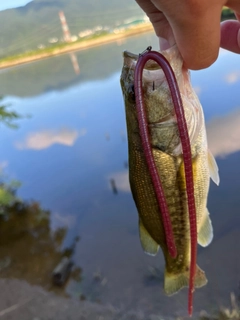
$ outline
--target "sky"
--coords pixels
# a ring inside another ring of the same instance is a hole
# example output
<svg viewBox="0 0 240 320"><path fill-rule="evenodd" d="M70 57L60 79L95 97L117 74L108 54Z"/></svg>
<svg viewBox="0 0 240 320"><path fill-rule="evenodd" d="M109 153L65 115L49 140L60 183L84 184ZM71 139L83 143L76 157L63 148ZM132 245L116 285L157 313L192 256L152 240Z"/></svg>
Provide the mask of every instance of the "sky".
<svg viewBox="0 0 240 320"><path fill-rule="evenodd" d="M12 8L23 6L32 1L30 0L7 0L5 1L1 0L0 3L0 11L7 9Z"/></svg>

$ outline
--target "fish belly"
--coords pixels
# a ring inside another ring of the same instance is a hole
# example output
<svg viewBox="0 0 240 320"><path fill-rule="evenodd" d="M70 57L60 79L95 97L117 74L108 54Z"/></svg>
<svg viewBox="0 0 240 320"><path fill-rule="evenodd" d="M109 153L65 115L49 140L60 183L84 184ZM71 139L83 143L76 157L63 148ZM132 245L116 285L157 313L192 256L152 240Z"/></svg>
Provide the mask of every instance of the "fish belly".
<svg viewBox="0 0 240 320"><path fill-rule="evenodd" d="M187 203L184 175L182 168L183 166L181 157L175 157L157 149L152 150L157 169L162 183L170 214L174 237L177 249L177 256L175 259L170 256L167 249L163 224L159 207L156 198L154 189L143 152L140 145L138 148L129 141L129 175L132 194L139 213L139 222L140 238L142 246L145 252L153 255L157 253L159 245L163 252L166 264L164 276L164 287L166 294L171 295L177 292L183 287L188 286L189 282L190 248L190 240ZM195 287L200 287L206 284L207 280L203 271L197 266L196 268Z"/></svg>

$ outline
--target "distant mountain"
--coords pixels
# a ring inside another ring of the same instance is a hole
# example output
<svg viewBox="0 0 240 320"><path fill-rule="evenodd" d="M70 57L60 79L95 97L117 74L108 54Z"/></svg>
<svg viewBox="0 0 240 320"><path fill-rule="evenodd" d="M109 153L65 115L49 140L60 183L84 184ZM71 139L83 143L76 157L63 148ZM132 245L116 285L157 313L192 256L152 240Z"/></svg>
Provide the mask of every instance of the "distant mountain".
<svg viewBox="0 0 240 320"><path fill-rule="evenodd" d="M49 40L54 38L61 39L63 35L59 17L59 11L63 10L72 36L77 35L87 29L91 29L98 26L114 28L117 24L122 24L126 19L143 17L143 13L134 0L82 0L35 0L22 7L0 11L0 58L9 55L35 49L40 45L44 46L49 45Z"/></svg>

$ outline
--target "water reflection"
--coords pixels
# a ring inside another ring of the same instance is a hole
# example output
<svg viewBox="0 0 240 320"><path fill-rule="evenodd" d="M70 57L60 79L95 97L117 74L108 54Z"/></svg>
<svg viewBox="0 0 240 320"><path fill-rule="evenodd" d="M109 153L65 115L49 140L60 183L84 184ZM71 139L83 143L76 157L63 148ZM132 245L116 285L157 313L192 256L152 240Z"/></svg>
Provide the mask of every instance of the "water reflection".
<svg viewBox="0 0 240 320"><path fill-rule="evenodd" d="M116 191L116 192L112 191L115 193L117 193L117 189L118 190L124 192L130 192L130 187L129 183L128 170L123 170L125 171L116 172L111 174L111 176L110 180L112 188L114 188Z"/></svg>
<svg viewBox="0 0 240 320"><path fill-rule="evenodd" d="M128 179L127 144L124 108L119 82L119 76L122 63L121 52L125 49L135 52L142 52L144 48L157 42L150 33L136 38L127 39L125 44L119 47L112 44L76 53L81 71L78 75L74 74L68 54L23 66L1 71L0 83L2 92L26 98L7 97L2 104L9 102L19 114L32 114L31 119L20 118L17 122L19 130L10 130L6 125L0 126L0 165L9 178L8 183L15 180L22 182L15 195L4 185L3 198L10 203L8 228L2 215L3 225L7 232L16 236L5 240L1 234L0 261L6 277L21 277L47 287L54 267L60 262L66 247L70 249L70 255L76 266L81 266L84 272L81 282L70 280L64 290L70 295L110 303L127 310L132 308L175 316L180 309L186 314L186 290L171 298L165 296L162 287L164 260L160 253L155 259L144 254L141 248L138 233L138 216L130 191ZM218 302L228 298L239 279L235 266L239 265L238 250L232 243L237 243L239 235L239 201L240 175L238 163L239 157L238 129L240 118L238 82L226 86L225 76L236 69L238 58L223 51L219 59L210 69L192 73L192 81L199 94L206 116L210 148L216 156L229 155L218 160L221 182L220 186L211 188L209 196L209 208L214 228L214 240L210 247L199 251L198 258L199 265L205 270L210 283L201 290L196 290L195 301L195 310L208 309ZM72 253L72 245L76 236L82 237ZM15 200L14 196L23 200Z"/></svg>
<svg viewBox="0 0 240 320"><path fill-rule="evenodd" d="M117 194L118 192L116 185L115 179L111 178L110 181L111 187L114 194Z"/></svg>
<svg viewBox="0 0 240 320"><path fill-rule="evenodd" d="M70 55L70 57L73 67L74 70L76 75L79 75L80 73L80 69L78 61L77 56L76 54L72 52L73 53L68 54Z"/></svg>
<svg viewBox="0 0 240 320"><path fill-rule="evenodd" d="M61 128L63 129L55 130L44 130L37 132L29 133L27 137L22 141L17 141L15 144L16 148L20 150L27 149L40 150L48 148L54 144L61 144L67 146L73 146L77 138L86 134L86 129L81 129L81 131L72 130L67 128Z"/></svg>
<svg viewBox="0 0 240 320"><path fill-rule="evenodd" d="M1 70L0 85L2 95L13 96L27 97L37 95L54 90L64 90L74 85L80 84L89 81L101 80L107 78L120 69L122 62L121 52L127 48L137 52L142 52L142 35L131 38L118 44L112 43L103 46L77 52L70 54L70 58L72 62L75 73L72 72L72 68L69 63L69 54L63 55L58 56L8 69ZM145 39L147 39L148 43L153 45L158 43L153 33L145 34Z"/></svg>
<svg viewBox="0 0 240 320"><path fill-rule="evenodd" d="M2 123L8 127L14 129L18 128L18 125L14 122L18 119L21 118L21 115L15 111L13 110L9 110L10 106L8 105L0 105L0 123ZM0 97L0 101L3 100L3 97Z"/></svg>
<svg viewBox="0 0 240 320"><path fill-rule="evenodd" d="M70 248L62 249L62 245L67 233L67 227L59 228L54 231L51 230L50 216L51 212L42 208L38 201L22 201L17 195L17 190L21 183L17 181L3 181L6 179L1 179L0 186L0 263L1 277L24 279L31 283L40 285L47 289L55 290L52 284L52 272L56 266L63 258L68 259L73 255L77 239ZM75 280L80 280L81 269L76 267L73 274ZM57 288L58 292L65 290Z"/></svg>
<svg viewBox="0 0 240 320"><path fill-rule="evenodd" d="M235 109L235 110L224 116L213 118L207 125L207 131L209 147L214 156L226 156L232 153L236 152L240 150L240 109Z"/></svg>

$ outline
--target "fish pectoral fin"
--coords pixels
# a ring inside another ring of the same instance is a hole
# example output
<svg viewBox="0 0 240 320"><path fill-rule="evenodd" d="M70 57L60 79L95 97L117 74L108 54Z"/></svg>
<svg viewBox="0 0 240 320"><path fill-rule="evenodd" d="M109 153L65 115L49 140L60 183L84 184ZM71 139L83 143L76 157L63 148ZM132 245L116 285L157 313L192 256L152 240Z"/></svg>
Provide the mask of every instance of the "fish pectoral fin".
<svg viewBox="0 0 240 320"><path fill-rule="evenodd" d="M220 181L219 175L219 171L216 161L214 157L210 151L209 149L208 152L208 163L210 175L211 178L216 185L219 185Z"/></svg>
<svg viewBox="0 0 240 320"><path fill-rule="evenodd" d="M213 230L211 221L209 215L209 214L207 207L203 217L202 218L202 223L198 232L198 239L197 237L198 244L199 244L203 247L204 247L208 246L211 242L213 238Z"/></svg>
<svg viewBox="0 0 240 320"><path fill-rule="evenodd" d="M144 226L140 218L139 223L139 234L142 247L145 253L149 254L150 255L156 255L159 249L159 245L157 243L150 235Z"/></svg>
<svg viewBox="0 0 240 320"><path fill-rule="evenodd" d="M170 273L165 270L164 285L164 290L166 294L166 295L170 296L176 293L183 288L189 286L189 271L185 271L177 273ZM207 279L205 275L205 273L197 264L194 282L194 287L199 288L207 284Z"/></svg>

